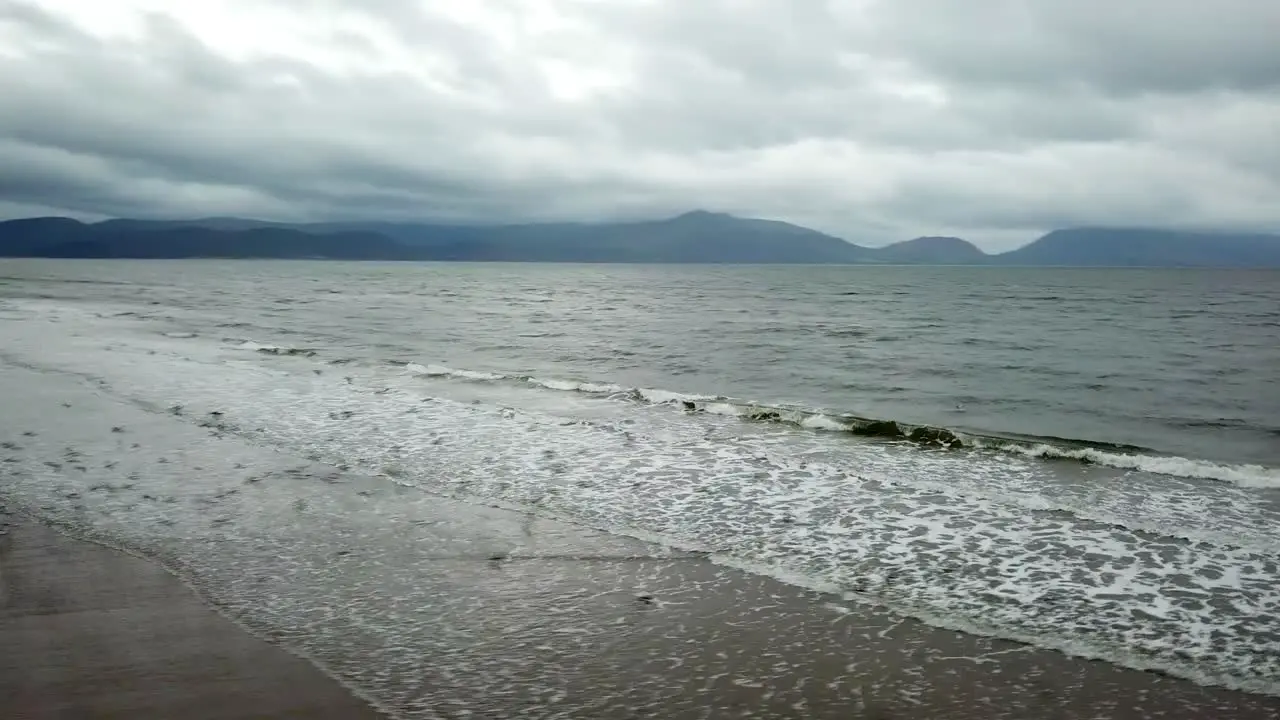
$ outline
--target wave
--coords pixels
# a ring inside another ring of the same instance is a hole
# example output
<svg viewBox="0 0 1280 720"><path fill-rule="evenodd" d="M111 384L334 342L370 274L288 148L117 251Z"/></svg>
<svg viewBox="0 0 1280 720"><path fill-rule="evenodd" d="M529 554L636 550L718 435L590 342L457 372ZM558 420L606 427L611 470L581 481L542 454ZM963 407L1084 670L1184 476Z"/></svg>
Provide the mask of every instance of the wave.
<svg viewBox="0 0 1280 720"><path fill-rule="evenodd" d="M696 394L652 388L628 387L616 384L452 368L435 364L389 361L390 365L401 367L410 375L485 383L510 382L558 392L573 392L652 405L668 405L686 412L735 417L744 421L774 423L814 431L844 433L868 438L912 444L932 450L962 450L1004 453L1022 457L1054 461L1071 461L1182 478L1218 481L1246 488L1280 488L1280 469L1252 464L1228 464L1163 454L1135 445L1042 436L1009 434L999 435L805 408L758 403L714 395ZM315 355L310 348L284 348L247 342L239 347L273 355Z"/></svg>
<svg viewBox="0 0 1280 720"><path fill-rule="evenodd" d="M512 375L480 371L456 369L438 365L424 365L408 362L404 367L406 372L413 375L428 377L445 377L473 381L515 381L550 390L615 397L624 396L630 399L656 405L703 402L718 399L712 396L703 396L656 389L630 388L614 384Z"/></svg>
<svg viewBox="0 0 1280 720"><path fill-rule="evenodd" d="M479 381L489 381L505 379L509 377L501 374L463 370L457 370L437 365L424 366L416 363L409 363L404 366L406 372L416 375L431 377L452 377L460 379Z"/></svg>
<svg viewBox="0 0 1280 720"><path fill-rule="evenodd" d="M1280 470L1259 465L1229 465L1174 456L1116 453L1089 447L1074 448L1043 444L1028 445L987 440L976 440L973 445L978 448L992 449L1042 459L1074 460L1111 467L1179 477L1209 479L1251 488L1280 488Z"/></svg>
<svg viewBox="0 0 1280 720"><path fill-rule="evenodd" d="M236 347L240 349L249 350L263 354L287 356L297 356L314 357L318 355L318 351L310 348L293 347L261 344L251 341L246 341Z"/></svg>

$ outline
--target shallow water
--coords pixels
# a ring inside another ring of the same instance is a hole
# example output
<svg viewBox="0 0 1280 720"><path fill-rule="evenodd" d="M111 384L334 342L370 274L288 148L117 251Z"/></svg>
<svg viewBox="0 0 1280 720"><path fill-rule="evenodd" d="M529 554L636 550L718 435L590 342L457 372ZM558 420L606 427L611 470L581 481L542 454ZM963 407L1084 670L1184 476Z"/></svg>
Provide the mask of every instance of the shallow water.
<svg viewBox="0 0 1280 720"><path fill-rule="evenodd" d="M861 268L642 268L368 265L285 263L45 263L6 263L0 305L8 361L80 373L159 413L173 406L224 432L327 462L372 470L409 487L483 500L712 554L718 562L880 603L931 622L1262 692L1280 689L1280 505L1274 464L1275 398L1277 277L1273 274ZM852 414L963 430L961 448L846 433ZM1015 433L1025 442L992 449L996 437Z"/></svg>

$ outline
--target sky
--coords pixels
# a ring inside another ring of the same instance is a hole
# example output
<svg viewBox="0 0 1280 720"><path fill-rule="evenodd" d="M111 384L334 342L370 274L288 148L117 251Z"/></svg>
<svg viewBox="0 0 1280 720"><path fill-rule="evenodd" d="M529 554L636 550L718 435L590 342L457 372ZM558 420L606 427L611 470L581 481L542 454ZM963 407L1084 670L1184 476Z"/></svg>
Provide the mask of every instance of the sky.
<svg viewBox="0 0 1280 720"><path fill-rule="evenodd" d="M1269 0L514 0L223 0L0 0L0 218L52 214L85 218L232 215L291 221L345 219L465 222L587 221L654 218L700 209L790 221L871 246L926 235L960 235L991 251L1015 247L1059 226L1110 225L1280 232L1280 3Z"/></svg>

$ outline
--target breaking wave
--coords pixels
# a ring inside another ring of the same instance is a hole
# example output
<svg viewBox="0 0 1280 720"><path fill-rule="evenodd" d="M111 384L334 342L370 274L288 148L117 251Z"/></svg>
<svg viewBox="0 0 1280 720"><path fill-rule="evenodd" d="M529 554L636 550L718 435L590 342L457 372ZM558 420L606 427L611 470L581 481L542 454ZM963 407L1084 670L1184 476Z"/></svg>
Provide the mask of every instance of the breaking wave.
<svg viewBox="0 0 1280 720"><path fill-rule="evenodd" d="M1179 457L1140 453L1133 454L1112 452L1088 447L1065 447L1041 443L1032 445L988 439L975 440L975 447L993 449L1041 459L1072 460L1118 468L1179 477L1210 479L1251 488L1280 488L1280 470L1259 465L1231 465Z"/></svg>
<svg viewBox="0 0 1280 720"><path fill-rule="evenodd" d="M629 388L621 385L455 369L443 366L408 363L403 366L408 374L479 382L512 382L560 392L574 392L620 399L654 405L669 405L689 413L703 413L735 417L745 421L778 423L808 430L843 433L940 449L1003 452L1036 459L1072 461L1184 478L1213 480L1250 488L1280 488L1280 469L1248 464L1234 465L1162 454L1138 446L1069 439L1028 436L1010 437L864 417L852 414L825 412L808 408L771 405L737 400L721 396L702 395L647 388Z"/></svg>
<svg viewBox="0 0 1280 720"><path fill-rule="evenodd" d="M1003 453L1049 461L1069 461L1182 478L1210 480L1247 488L1280 489L1280 468L1251 464L1230 464L1171 455L1134 445L1052 437L989 433L964 429L953 429L802 407L767 404L714 395L688 393L654 388L629 387L617 384L453 368L444 365L397 361L386 361L409 375L479 383L511 383L558 392L571 392L650 405L670 406L684 412L734 417L744 421L772 423L813 431L842 433L885 441L916 445L926 449ZM267 355L316 357L317 350L244 341L235 347ZM351 358L331 362L354 362Z"/></svg>

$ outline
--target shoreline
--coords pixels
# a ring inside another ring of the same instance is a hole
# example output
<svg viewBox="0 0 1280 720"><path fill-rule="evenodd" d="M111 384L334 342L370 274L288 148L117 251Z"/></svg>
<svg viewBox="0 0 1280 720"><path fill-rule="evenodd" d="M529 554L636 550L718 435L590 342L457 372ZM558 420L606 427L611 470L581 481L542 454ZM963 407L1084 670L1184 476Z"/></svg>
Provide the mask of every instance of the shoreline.
<svg viewBox="0 0 1280 720"><path fill-rule="evenodd" d="M57 717L55 703L103 698L133 682L125 701L196 705L173 711L100 713L88 717L288 717L292 707L347 708L331 717L377 717L342 687L352 688L397 718L769 718L934 718L959 720L1186 719L1274 720L1280 717L1280 697L1248 694L1007 641L933 627L898 614L715 563L705 556L538 515L459 499L376 475L367 460L352 470L290 445L260 442L229 423L239 419L230 405L200 407L196 375L182 375L187 412L140 400L115 383L49 368L0 363L0 444L0 504L30 515L0 540L0 646L11 650L0 673L0 707L22 707L20 718ZM104 662L135 645L138 665ZM43 597L58 612L32 613L33 599ZM11 589L62 582L59 593ZM24 634L14 618L28 618L38 632ZM338 436L313 435L322 444Z"/></svg>
<svg viewBox="0 0 1280 720"><path fill-rule="evenodd" d="M19 720L61 717L177 717L215 720L266 717L335 718L426 717L671 717L845 718L856 712L872 718L1105 718L1109 720L1226 717L1242 720L1280 718L1280 698L1199 685L1163 673L1139 671L1032 646L940 629L875 608L841 605L835 597L711 564L701 557L604 559L604 573L642 579L649 592L561 610L577 619L604 623L621 610L632 616L622 629L629 642L612 639L589 651L598 667L563 668L569 681L559 691L572 708L567 716L540 701L533 682L504 698L441 696L439 704L416 703L383 711L371 706L342 678L288 645L263 638L250 622L229 615L162 562L27 517L10 515L0 540L0 642L11 649L9 665L0 675L0 693ZM518 558L504 569L534 584L550 575L589 580L601 570L573 566L601 564L601 558ZM513 638L509 647L498 637L483 654L501 662L508 655L523 656L530 648ZM688 645L684 659L722 665L721 672L681 672L686 662L668 663L678 645ZM493 573L493 559L471 558L461 565L448 561L450 574ZM693 604L698 627L661 615ZM113 651L133 659L131 667L100 660L105 638ZM20 625L38 625L37 640ZM535 662L560 663L555 652ZM41 598L37 611L26 598Z"/></svg>
<svg viewBox="0 0 1280 720"><path fill-rule="evenodd" d="M386 717L306 659L256 636L212 607L176 575L154 561L70 535L32 518L7 516L0 539L0 642L7 650L0 662L0 698L14 720L71 717L96 718L174 717L215 720L263 717L371 720Z"/></svg>

